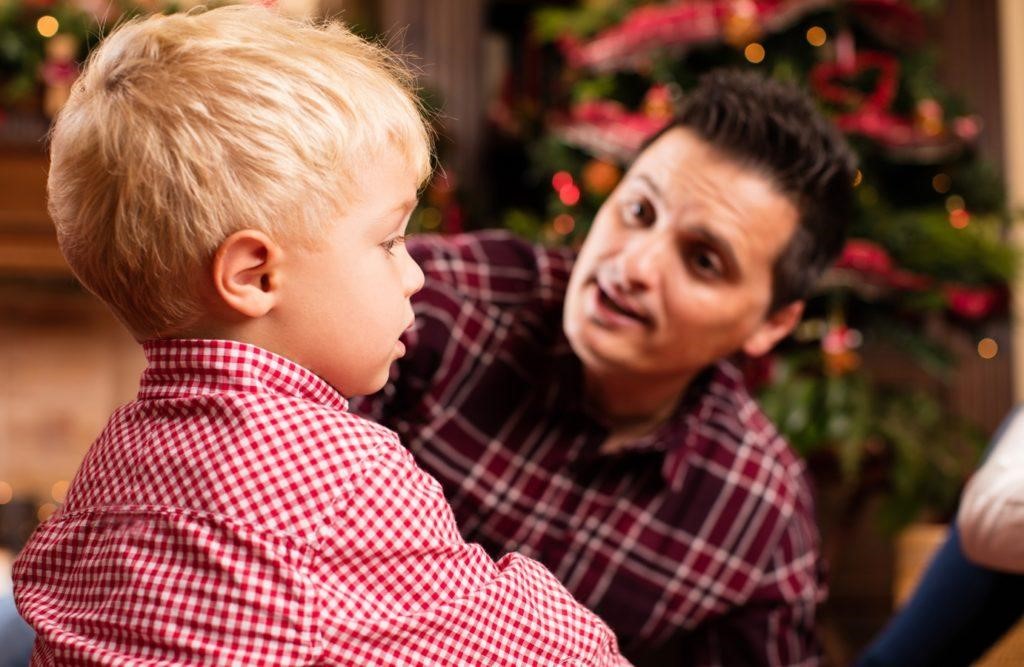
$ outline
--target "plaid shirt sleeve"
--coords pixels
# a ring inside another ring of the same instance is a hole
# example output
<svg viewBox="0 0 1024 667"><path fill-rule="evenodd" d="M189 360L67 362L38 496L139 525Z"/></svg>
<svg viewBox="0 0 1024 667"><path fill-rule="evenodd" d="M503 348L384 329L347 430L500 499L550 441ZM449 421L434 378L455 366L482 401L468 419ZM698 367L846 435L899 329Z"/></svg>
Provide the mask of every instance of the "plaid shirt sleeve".
<svg viewBox="0 0 1024 667"><path fill-rule="evenodd" d="M559 319L574 255L572 250L564 248L545 248L531 244L509 232L490 230L471 234L445 236L424 234L412 237L407 244L410 254L424 271L425 287L412 299L417 323L402 338L407 350L406 355L392 366L389 384L377 394L353 399L353 405L359 413L379 422L390 425L393 415L400 414L428 388L435 372L443 363L441 345L452 336L470 342L482 334L479 325L481 314L475 310L488 303L495 313L513 312L516 304L537 304ZM453 316L453 298L465 299L462 319Z"/></svg>
<svg viewBox="0 0 1024 667"><path fill-rule="evenodd" d="M816 611L826 596L820 558L817 552L818 533L810 518L814 516L801 511L779 517L782 534L770 548L764 568L751 595L724 615L709 622L702 632L695 635L692 654L699 665L739 665L773 667L816 667L821 662L821 651L815 635Z"/></svg>

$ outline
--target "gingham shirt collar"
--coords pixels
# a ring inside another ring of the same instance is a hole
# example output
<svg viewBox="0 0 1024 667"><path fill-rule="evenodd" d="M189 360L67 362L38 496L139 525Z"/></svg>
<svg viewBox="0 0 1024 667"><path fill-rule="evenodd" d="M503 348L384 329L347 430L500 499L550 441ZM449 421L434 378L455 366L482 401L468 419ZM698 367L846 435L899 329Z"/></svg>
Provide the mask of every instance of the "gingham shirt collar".
<svg viewBox="0 0 1024 667"><path fill-rule="evenodd" d="M333 409L344 411L348 410L348 401L329 384L309 370L283 357L256 346L237 341L193 339L155 339L142 343L148 365L141 378L139 399L161 399L231 391L274 394L312 401Z"/></svg>

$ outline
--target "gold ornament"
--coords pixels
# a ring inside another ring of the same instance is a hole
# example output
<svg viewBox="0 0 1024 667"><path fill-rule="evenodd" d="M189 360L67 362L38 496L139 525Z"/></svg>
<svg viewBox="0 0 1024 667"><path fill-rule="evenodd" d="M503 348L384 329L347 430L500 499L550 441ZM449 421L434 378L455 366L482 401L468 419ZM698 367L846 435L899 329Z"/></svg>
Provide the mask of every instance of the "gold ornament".
<svg viewBox="0 0 1024 667"><path fill-rule="evenodd" d="M582 180L587 192L599 196L607 196L615 187L621 178L621 170L613 164L600 160L592 160L584 166L582 173Z"/></svg>
<svg viewBox="0 0 1024 667"><path fill-rule="evenodd" d="M723 40L735 48L743 48L748 44L757 40L762 34L761 26L758 20L758 12L756 4L751 0L737 0L731 4L722 26Z"/></svg>

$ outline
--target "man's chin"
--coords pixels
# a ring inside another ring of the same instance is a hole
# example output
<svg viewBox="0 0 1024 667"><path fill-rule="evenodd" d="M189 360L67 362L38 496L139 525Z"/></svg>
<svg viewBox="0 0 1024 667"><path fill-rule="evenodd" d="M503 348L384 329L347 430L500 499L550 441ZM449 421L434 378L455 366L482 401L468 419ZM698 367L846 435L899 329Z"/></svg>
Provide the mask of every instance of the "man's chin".
<svg viewBox="0 0 1024 667"><path fill-rule="evenodd" d="M566 336L570 346L585 368L592 371L604 373L613 372L637 372L642 366L638 361L638 355L634 354L628 342L624 340L613 331L606 330L594 323L585 322L575 327L566 326Z"/></svg>

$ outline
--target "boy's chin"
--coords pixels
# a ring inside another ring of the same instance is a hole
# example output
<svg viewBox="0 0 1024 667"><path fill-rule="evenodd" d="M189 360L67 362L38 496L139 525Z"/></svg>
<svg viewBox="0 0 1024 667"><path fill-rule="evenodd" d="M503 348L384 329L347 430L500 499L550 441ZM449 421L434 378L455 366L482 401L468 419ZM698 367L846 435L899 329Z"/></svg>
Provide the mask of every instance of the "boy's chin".
<svg viewBox="0 0 1024 667"><path fill-rule="evenodd" d="M334 383L330 383L334 389L348 399L361 396L365 396L374 394L381 390L386 385L389 378L389 372L390 368L386 368L378 377L375 377L364 382L355 383L351 383L346 387L342 387Z"/></svg>

